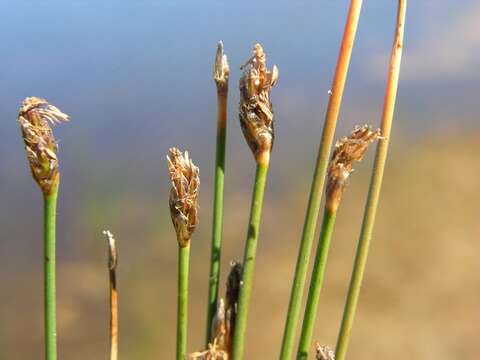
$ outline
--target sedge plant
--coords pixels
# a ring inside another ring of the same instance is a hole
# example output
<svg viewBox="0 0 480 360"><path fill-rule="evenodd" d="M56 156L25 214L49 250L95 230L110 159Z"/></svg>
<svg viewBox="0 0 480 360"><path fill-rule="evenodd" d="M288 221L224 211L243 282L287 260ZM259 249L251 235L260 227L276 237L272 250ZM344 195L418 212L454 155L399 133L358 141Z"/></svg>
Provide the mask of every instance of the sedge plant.
<svg viewBox="0 0 480 360"><path fill-rule="evenodd" d="M217 124L216 147L215 177L214 182L214 198L211 252L209 282L207 309L206 342L207 347L212 340L212 321L216 311L219 287L222 233L223 219L224 195L225 161L226 134L229 69L227 58L223 50L223 42L218 42L213 75L217 90Z"/></svg>
<svg viewBox="0 0 480 360"><path fill-rule="evenodd" d="M316 255L312 272L307 300L297 355L297 359L303 360L308 358L308 354L311 344L313 331L315 323L320 295L323 284L331 239L338 209L349 178L353 170L353 163L362 160L369 144L379 138L380 130L372 131L368 125L361 127L356 127L349 137L344 137L336 143L328 169L325 206L319 241L317 246Z"/></svg>
<svg viewBox="0 0 480 360"><path fill-rule="evenodd" d="M377 146L375 158L365 210L359 238L348 292L342 320L336 346L336 356L337 360L345 360L350 336L357 307L368 254L378 205L391 132L398 85L402 53L407 0L399 0L394 39L388 71L381 124L381 130L383 137L379 142Z"/></svg>
<svg viewBox="0 0 480 360"><path fill-rule="evenodd" d="M278 79L278 69L274 65L271 71L267 69L265 52L260 44L255 44L253 55L242 68L244 72L240 80L240 94L239 117L243 134L254 156L257 165L250 212L247 235L244 252L242 278L239 291L238 308L235 324L235 330L233 338L233 360L243 360L244 347L250 299L252 290L257 245L264 193L274 136L273 129L273 112L270 100L270 90L276 83Z"/></svg>
<svg viewBox="0 0 480 360"><path fill-rule="evenodd" d="M24 100L19 111L18 118L32 175L42 191L44 204L44 322L45 360L56 360L57 356L56 323L56 216L57 198L60 179L58 156L58 146L50 126L57 123L68 121L69 117L54 106L49 104L47 100L35 97L29 97Z"/></svg>
<svg viewBox="0 0 480 360"><path fill-rule="evenodd" d="M118 302L117 279L116 271L118 262L118 256L116 244L116 241L113 235L110 231L107 230L102 233L106 236L108 248L108 262L109 284L110 315L110 360L118 360Z"/></svg>
<svg viewBox="0 0 480 360"><path fill-rule="evenodd" d="M295 339L297 324L299 319L310 256L318 218L326 173L337 121L339 114L352 52L362 5L362 0L352 0L350 5L332 84L330 96L327 109L316 162L305 218L290 297L279 360L291 360Z"/></svg>
<svg viewBox="0 0 480 360"><path fill-rule="evenodd" d="M187 352L188 297L190 243L191 237L198 223L198 197L200 181L199 176L199 168L195 166L189 156L188 151L183 153L176 148L170 148L167 156L168 170L172 185L169 198L170 215L176 232L178 245L178 274L177 297L177 332L176 355L176 360L184 360Z"/></svg>

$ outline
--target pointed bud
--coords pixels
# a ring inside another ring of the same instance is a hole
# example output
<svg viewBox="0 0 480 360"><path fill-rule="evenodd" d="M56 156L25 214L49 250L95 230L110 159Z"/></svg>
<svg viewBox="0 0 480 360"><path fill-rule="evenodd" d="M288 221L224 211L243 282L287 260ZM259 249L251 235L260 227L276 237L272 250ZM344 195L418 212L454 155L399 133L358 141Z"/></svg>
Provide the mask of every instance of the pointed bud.
<svg viewBox="0 0 480 360"><path fill-rule="evenodd" d="M228 89L229 69L229 65L227 60L227 56L224 53L223 47L223 43L224 42L220 41L217 46L217 50L215 60L213 76L214 80L216 83L218 92L227 91Z"/></svg>
<svg viewBox="0 0 480 360"><path fill-rule="evenodd" d="M49 104L45 99L34 97L29 97L24 100L18 114L18 118L32 175L44 194L48 195L55 191L59 181L59 174L57 152L58 146L50 126L52 124L68 121L69 117L54 106Z"/></svg>
<svg viewBox="0 0 480 360"><path fill-rule="evenodd" d="M193 232L198 224L198 219L197 215L198 209L198 195L200 182L199 175L199 168L194 165L187 152L183 153L175 148L171 148L167 157L168 168L172 186L170 193L169 202L171 216L177 235L179 246L184 247L188 245Z"/></svg>
<svg viewBox="0 0 480 360"><path fill-rule="evenodd" d="M242 130L246 140L258 163L264 162L268 163L269 155L272 149L274 140L273 117L273 112L272 105L270 101L270 94L271 88L278 82L278 69L275 65L271 71L266 68L266 55L261 45L257 43L254 48L253 56L240 68L245 70L239 82L240 90L240 98L239 115Z"/></svg>
<svg viewBox="0 0 480 360"><path fill-rule="evenodd" d="M109 270L115 270L117 266L118 260L117 254L116 243L115 239L113 235L109 230L106 230L102 232L106 237L108 245L109 255L108 260L108 264Z"/></svg>
<svg viewBox="0 0 480 360"><path fill-rule="evenodd" d="M380 128L373 132L368 125L361 127L356 127L350 136L343 138L336 143L329 166L328 170L326 192L326 208L332 212L336 212L340 203L343 192L346 187L349 176L353 171L353 163L361 161L367 149L369 144L380 138Z"/></svg>

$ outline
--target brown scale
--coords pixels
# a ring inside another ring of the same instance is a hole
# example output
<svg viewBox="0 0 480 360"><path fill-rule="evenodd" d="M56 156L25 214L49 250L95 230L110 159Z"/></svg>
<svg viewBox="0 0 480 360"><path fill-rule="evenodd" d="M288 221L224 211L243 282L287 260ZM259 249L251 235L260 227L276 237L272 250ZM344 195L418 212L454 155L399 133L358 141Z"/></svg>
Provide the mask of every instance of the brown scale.
<svg viewBox="0 0 480 360"><path fill-rule="evenodd" d="M29 97L24 100L18 114L18 118L32 175L36 182L38 183L44 194L48 194L52 193L58 184L59 180L58 158L57 157L58 146L50 126L52 124L68 121L69 117L54 106L49 104L47 100L35 97Z"/></svg>
<svg viewBox="0 0 480 360"><path fill-rule="evenodd" d="M171 148L167 157L168 168L172 186L170 193L169 202L171 217L173 223L177 234L177 239L180 246L184 247L188 245L193 232L198 224L198 195L200 183L199 174L199 169L194 165L187 152L183 153L175 148Z"/></svg>
<svg viewBox="0 0 480 360"><path fill-rule="evenodd" d="M256 159L265 151L271 152L274 140L273 113L272 105L270 101L270 93L271 89L276 83L278 79L278 68L274 65L271 71L267 69L266 62L266 56L261 45L257 43L254 48L253 55L241 68L245 70L239 82L240 93L239 117L242 130L248 144Z"/></svg>

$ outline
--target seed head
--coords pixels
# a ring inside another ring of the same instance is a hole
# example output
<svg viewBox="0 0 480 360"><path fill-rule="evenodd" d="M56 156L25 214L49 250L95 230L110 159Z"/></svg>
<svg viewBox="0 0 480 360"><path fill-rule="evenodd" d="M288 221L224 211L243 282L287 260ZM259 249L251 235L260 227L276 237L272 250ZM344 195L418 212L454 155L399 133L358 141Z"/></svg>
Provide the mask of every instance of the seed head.
<svg viewBox="0 0 480 360"><path fill-rule="evenodd" d="M224 53L223 47L223 43L224 42L220 41L217 46L214 68L213 76L215 83L216 81L217 89L219 92L228 90L229 69L229 65L227 60L227 56Z"/></svg>
<svg viewBox="0 0 480 360"><path fill-rule="evenodd" d="M58 146L50 126L54 124L68 121L69 117L54 106L49 104L47 100L35 97L29 97L24 100L19 110L18 119L20 126L27 156L33 177L40 187L43 193L47 195L52 193L57 187L59 180L58 158L57 156Z"/></svg>
<svg viewBox="0 0 480 360"><path fill-rule="evenodd" d="M278 68L274 65L271 71L266 68L266 55L261 45L256 43L253 52L253 56L240 68L245 70L239 82L240 92L239 117L242 130L248 144L255 157L257 162L260 162L265 155L270 153L272 149L274 140L273 115L272 105L270 101L270 93L271 89L276 83L278 79Z"/></svg>
<svg viewBox="0 0 480 360"><path fill-rule="evenodd" d="M316 348L316 360L335 360L335 354L333 350L327 346L322 346L317 343Z"/></svg>
<svg viewBox="0 0 480 360"><path fill-rule="evenodd" d="M188 245L193 232L198 224L198 219L197 215L198 209L198 195L200 182L199 175L199 168L195 166L186 151L183 153L176 148L170 148L167 157L168 168L172 186L170 193L169 202L171 216L177 235L179 246L184 247Z"/></svg>
<svg viewBox="0 0 480 360"><path fill-rule="evenodd" d="M367 124L362 127L356 127L350 136L343 138L336 143L328 169L326 193L326 207L332 212L336 212L340 203L343 192L346 187L349 176L353 171L353 163L361 161L367 149L369 144L380 138L380 128L373 132Z"/></svg>

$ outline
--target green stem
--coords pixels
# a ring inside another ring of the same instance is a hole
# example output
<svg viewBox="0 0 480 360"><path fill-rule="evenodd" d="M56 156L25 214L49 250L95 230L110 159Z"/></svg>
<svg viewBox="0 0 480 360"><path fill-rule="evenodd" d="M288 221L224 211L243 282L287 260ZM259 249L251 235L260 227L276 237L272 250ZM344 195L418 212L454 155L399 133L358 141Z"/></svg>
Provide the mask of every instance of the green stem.
<svg viewBox="0 0 480 360"><path fill-rule="evenodd" d="M309 260L319 212L325 177L337 121L339 114L353 46L355 39L362 4L362 0L352 0L349 10L331 89L331 93L325 117L325 121L318 153L305 219L291 292L280 357L280 360L291 360L295 339L296 329L300 314L302 300L308 268Z"/></svg>
<svg viewBox="0 0 480 360"><path fill-rule="evenodd" d="M177 314L177 333L176 356L176 360L183 360L186 358L187 350L187 334L188 312L188 294L189 272L190 243L185 246L179 246L178 273Z"/></svg>
<svg viewBox="0 0 480 360"><path fill-rule="evenodd" d="M57 360L56 330L56 276L55 271L56 263L55 258L56 226L56 214L57 196L58 192L56 188L52 193L44 195L44 314L45 348L45 360Z"/></svg>
<svg viewBox="0 0 480 360"><path fill-rule="evenodd" d="M243 359L244 348L247 320L252 289L257 244L264 192L268 170L268 162L257 164L256 174L249 221L248 232L245 248L243 263L243 269L242 280L240 288L238 307L238 311L236 319L233 344L233 360L239 360Z"/></svg>
<svg viewBox="0 0 480 360"><path fill-rule="evenodd" d="M325 209L320 235L319 242L317 248L315 260L311 278L309 291L304 316L298 351L297 355L297 359L307 359L312 340L312 336L317 313L319 299L323 283L331 239L336 217L336 213Z"/></svg>
<svg viewBox="0 0 480 360"><path fill-rule="evenodd" d="M404 24L406 11L406 6L407 0L399 0L398 7L396 31L388 73L381 128L383 137L378 143L375 158L367 201L365 208L363 221L357 247L355 259L341 325L338 337L336 349L336 359L341 360L345 359L358 301L367 260L378 204L388 149L395 104L397 91L403 43Z"/></svg>
<svg viewBox="0 0 480 360"><path fill-rule="evenodd" d="M217 304L220 274L221 247L223 219L224 193L225 146L226 144L226 138L227 90L220 90L217 92L218 100L218 120L217 131L216 154L215 180L214 189L214 200L213 219L212 234L211 255L207 312L206 347L211 342L212 320L216 311Z"/></svg>

